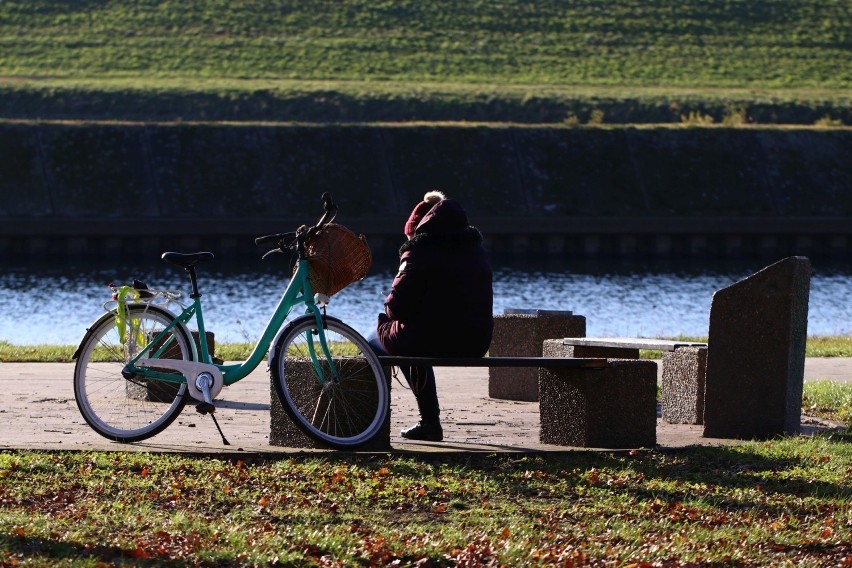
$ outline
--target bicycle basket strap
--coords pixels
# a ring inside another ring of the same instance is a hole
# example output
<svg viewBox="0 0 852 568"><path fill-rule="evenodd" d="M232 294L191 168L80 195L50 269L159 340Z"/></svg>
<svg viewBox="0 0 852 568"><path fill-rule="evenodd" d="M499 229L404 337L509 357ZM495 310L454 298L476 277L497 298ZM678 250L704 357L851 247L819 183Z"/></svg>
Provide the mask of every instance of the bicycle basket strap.
<svg viewBox="0 0 852 568"><path fill-rule="evenodd" d="M309 278L314 292L331 296L340 291L350 284L364 278L367 274L372 260L371 252L363 235L357 235L342 225L330 223L317 232L306 244L306 253L309 264Z"/></svg>

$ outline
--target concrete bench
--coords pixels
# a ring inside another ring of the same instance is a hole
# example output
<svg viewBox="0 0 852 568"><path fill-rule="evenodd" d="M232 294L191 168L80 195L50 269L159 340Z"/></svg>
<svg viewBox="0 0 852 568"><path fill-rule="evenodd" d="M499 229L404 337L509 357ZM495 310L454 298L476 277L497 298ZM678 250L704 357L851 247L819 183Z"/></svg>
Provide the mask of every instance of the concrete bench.
<svg viewBox="0 0 852 568"><path fill-rule="evenodd" d="M654 350L666 352L672 352L681 347L706 347L708 343L700 342L674 341L649 338L592 337L563 338L563 345L574 347L570 352L577 357L601 357L625 359L634 359L639 357L639 350ZM587 355L592 352L602 355Z"/></svg>
<svg viewBox="0 0 852 568"><path fill-rule="evenodd" d="M540 441L549 444L580 447L619 448L650 447L656 444L656 365L649 361L611 361L601 358L570 358L554 356L523 357L446 358L385 356L380 358L389 386L392 366L538 368L541 397L540 404ZM288 418L272 388L270 445L305 448L324 448L303 434ZM380 435L362 450L390 450L390 414Z"/></svg>
<svg viewBox="0 0 852 568"><path fill-rule="evenodd" d="M610 363L604 358L525 357L442 358L434 357L416 357L382 356L380 358L390 388L391 367L399 366L468 367L535 368L548 369L558 374L567 371L572 371L572 377L588 374L593 370L595 374L608 368ZM295 425L284 410L277 396L274 386L271 382L271 395L270 445L300 448L312 448L321 449L325 446L309 438ZM368 450L390 450L390 411L383 429L373 441L361 449ZM552 416L554 427L547 431L555 430L561 422L581 420L596 413L590 412L581 414L557 413ZM308 373L312 372L306 364L304 372Z"/></svg>
<svg viewBox="0 0 852 568"><path fill-rule="evenodd" d="M640 349L662 351L662 418L669 423L682 424L703 424L705 380L707 359L707 343L643 338L583 337L585 338L565 338L561 341L564 346L563 357L604 357L620 359L638 359Z"/></svg>

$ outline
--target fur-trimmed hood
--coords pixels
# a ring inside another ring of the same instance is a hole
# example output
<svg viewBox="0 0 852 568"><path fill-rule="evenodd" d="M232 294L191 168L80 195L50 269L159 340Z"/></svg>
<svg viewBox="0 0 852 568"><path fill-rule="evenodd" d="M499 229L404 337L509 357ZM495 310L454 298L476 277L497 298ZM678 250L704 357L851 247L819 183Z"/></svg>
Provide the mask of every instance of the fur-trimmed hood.
<svg viewBox="0 0 852 568"><path fill-rule="evenodd" d="M474 226L468 226L460 232L444 233L437 233L419 232L411 239L402 244L399 250L400 255L408 251L431 247L438 248L455 249L480 246L483 241L483 237L480 231Z"/></svg>
<svg viewBox="0 0 852 568"><path fill-rule="evenodd" d="M459 201L452 199L443 199L434 205L417 225L414 236L400 247L400 254L423 247L432 247L455 248L470 246L479 246L482 242L482 236L478 229L469 225L467 214Z"/></svg>

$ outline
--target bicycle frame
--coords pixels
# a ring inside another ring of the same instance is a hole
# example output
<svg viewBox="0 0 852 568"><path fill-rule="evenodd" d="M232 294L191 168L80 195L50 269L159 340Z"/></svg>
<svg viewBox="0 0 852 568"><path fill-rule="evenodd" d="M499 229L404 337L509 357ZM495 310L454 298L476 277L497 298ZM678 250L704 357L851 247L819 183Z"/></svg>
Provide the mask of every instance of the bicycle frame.
<svg viewBox="0 0 852 568"><path fill-rule="evenodd" d="M223 364L214 363L210 354L206 336L200 295L193 298L193 302L174 318L168 326L149 342L149 346L127 363L124 369L128 372L148 378L175 383L186 383L186 377L160 372L151 368L136 365L141 359L158 357L169 347L168 342L164 342L152 352L150 346L155 345L179 325L187 325L194 317L198 327L200 352L194 341L190 341L194 360L217 367L221 372L224 385L229 386L244 378L254 371L269 351L273 341L293 308L303 302L306 307L306 313L315 315L320 342L327 362L332 365L332 378L337 374L327 346L322 324L323 313L316 304L308 275L308 261L300 257L296 270L269 321L248 358L241 363ZM323 383L327 380L318 362L316 353L310 353L319 378Z"/></svg>

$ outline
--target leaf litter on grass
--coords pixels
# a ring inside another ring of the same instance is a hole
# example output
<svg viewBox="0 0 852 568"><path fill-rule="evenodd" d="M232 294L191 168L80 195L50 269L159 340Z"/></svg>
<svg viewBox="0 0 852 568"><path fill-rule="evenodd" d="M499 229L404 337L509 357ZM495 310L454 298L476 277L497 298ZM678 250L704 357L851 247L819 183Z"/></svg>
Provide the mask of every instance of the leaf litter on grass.
<svg viewBox="0 0 852 568"><path fill-rule="evenodd" d="M736 564L841 565L852 562L852 448L848 439L784 439L715 448L695 448L677 452L579 453L542 456L475 455L430 457L305 455L280 459L225 459L145 454L0 452L0 565L12 565L18 560L111 562L118 558L142 562L185 562L199 565L292 563L297 564L350 564L515 565L523 563L574 565L657 562L667 565Z"/></svg>

